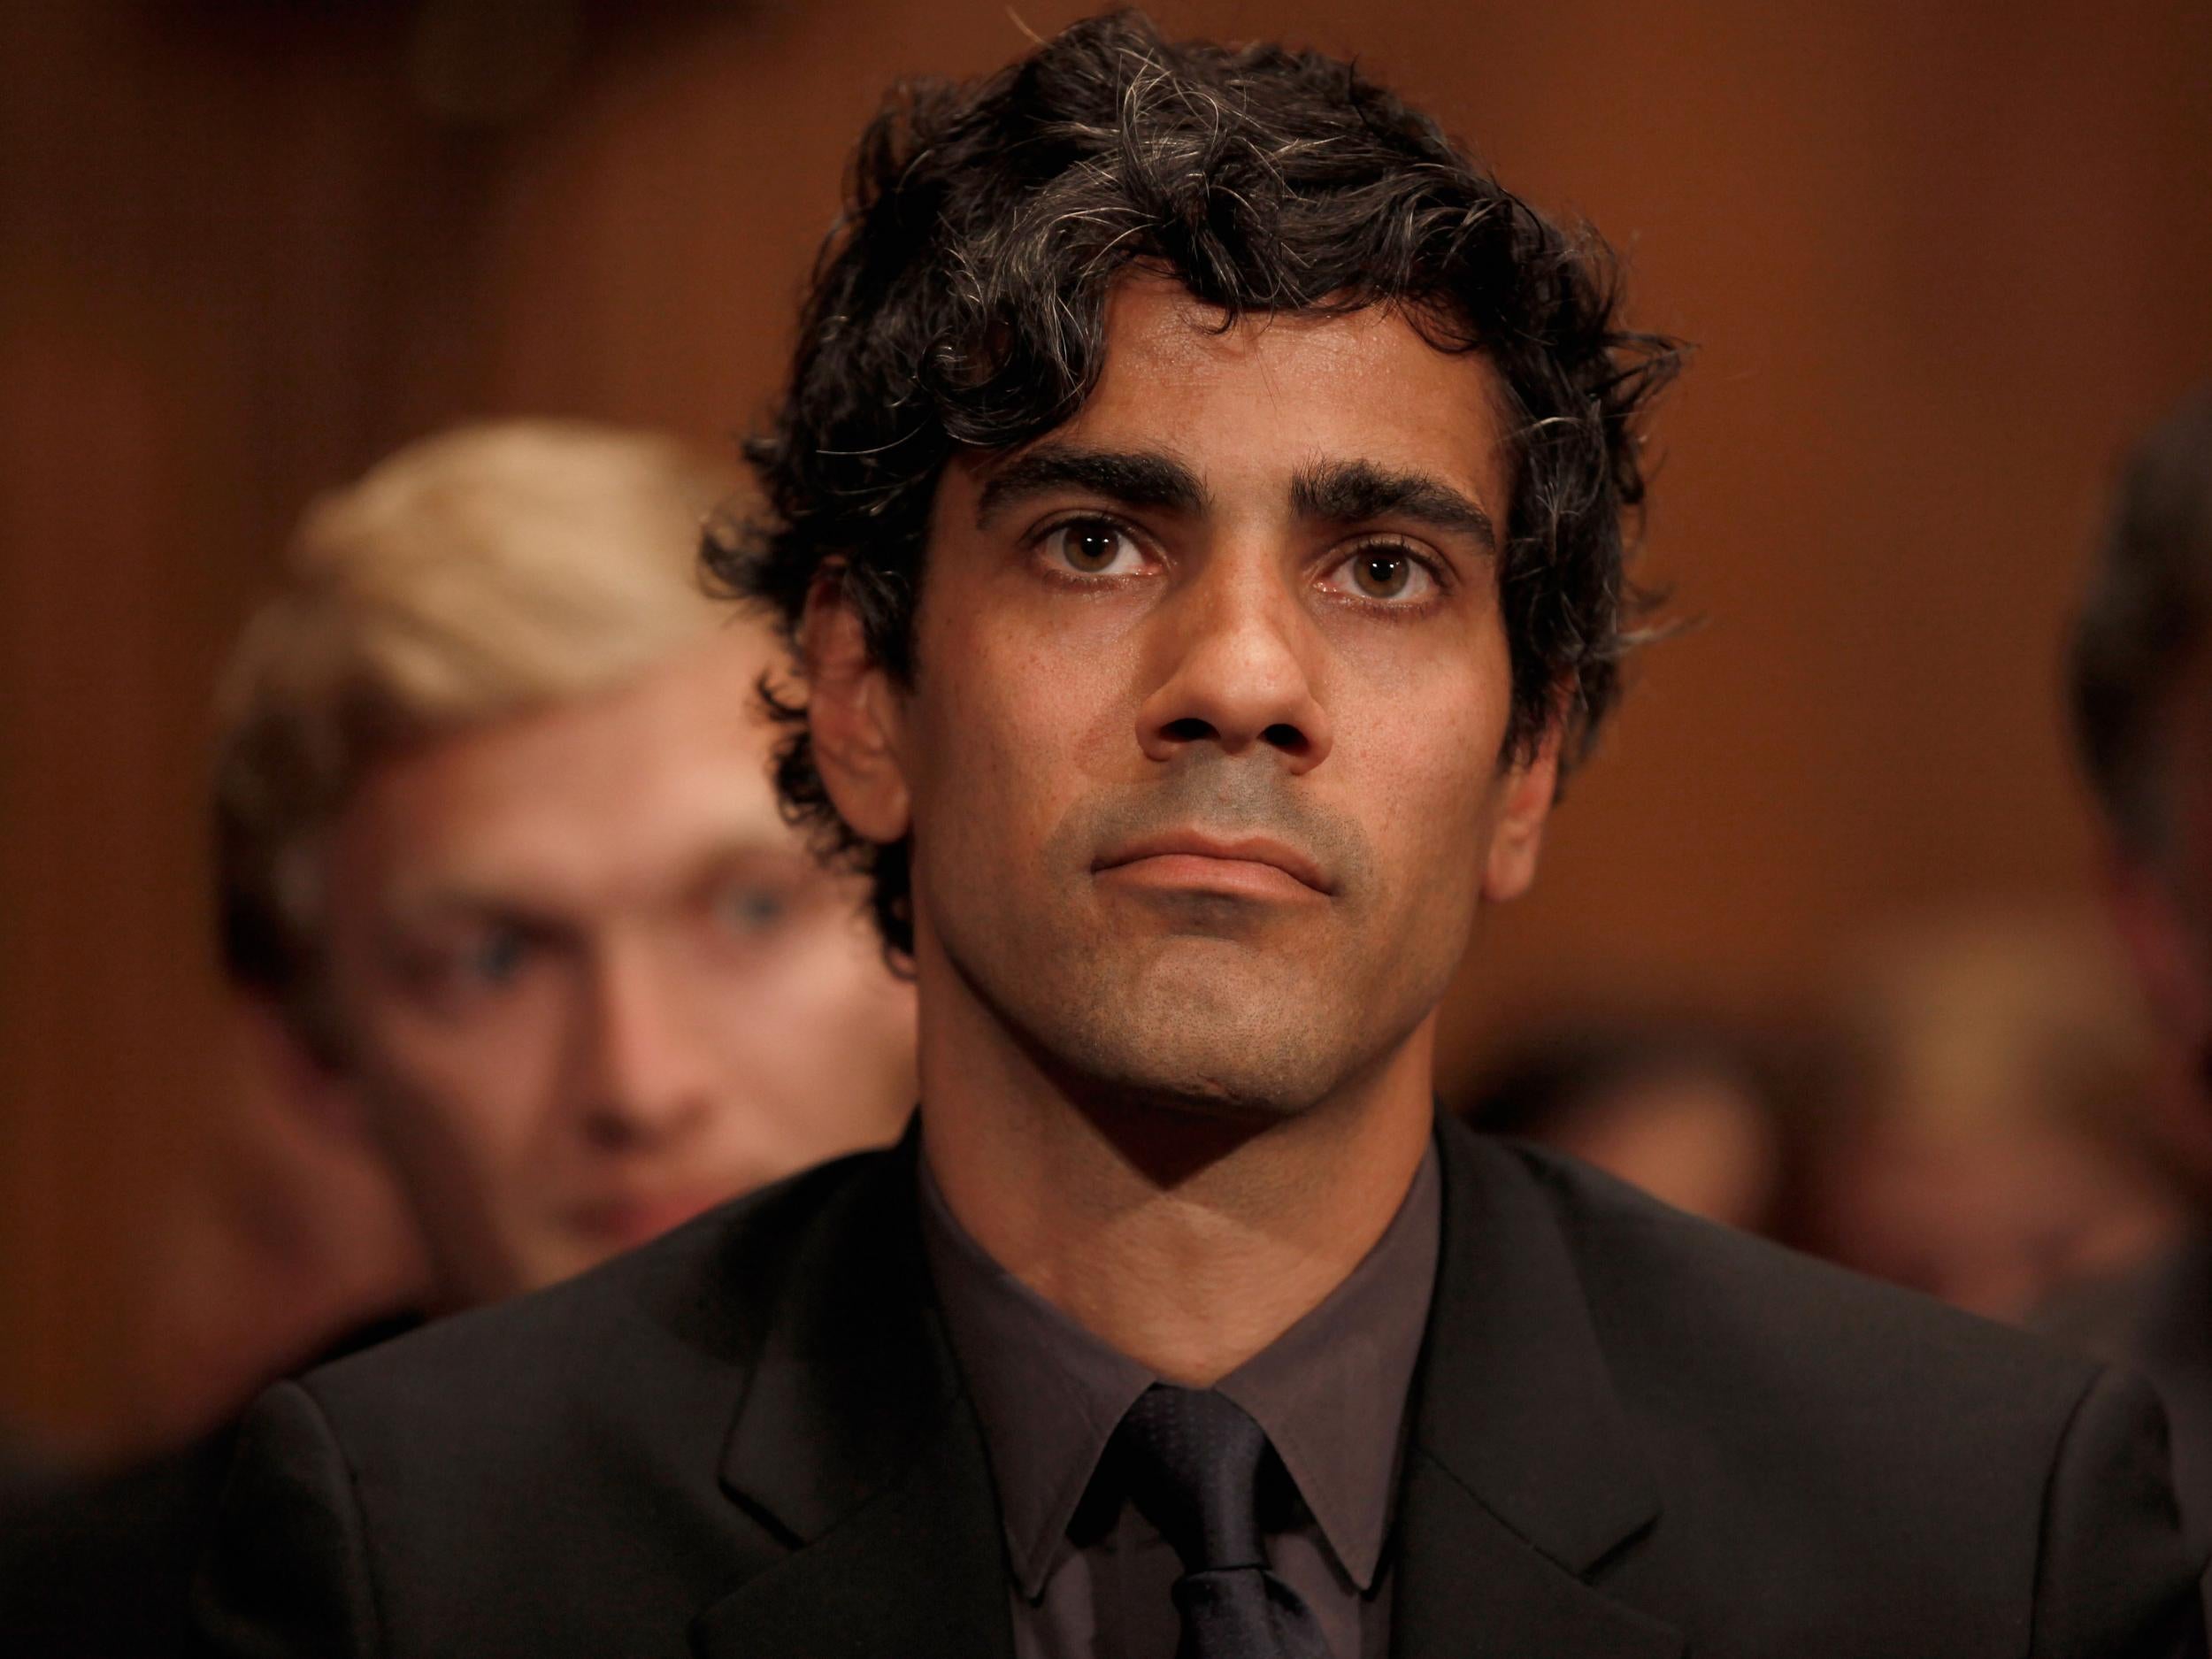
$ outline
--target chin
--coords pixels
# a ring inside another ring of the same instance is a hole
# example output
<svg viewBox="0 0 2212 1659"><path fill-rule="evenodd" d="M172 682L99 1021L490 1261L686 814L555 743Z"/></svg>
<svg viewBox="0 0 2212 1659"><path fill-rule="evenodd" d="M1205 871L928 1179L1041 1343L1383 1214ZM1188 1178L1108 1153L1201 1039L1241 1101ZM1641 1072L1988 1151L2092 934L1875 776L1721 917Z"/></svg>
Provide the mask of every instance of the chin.
<svg viewBox="0 0 2212 1659"><path fill-rule="evenodd" d="M1296 1118L1332 1100L1418 1022L1426 987L1405 975L1406 953L1394 951L1377 972L1333 942L1269 931L1257 939L1194 933L1133 933L1101 926L983 925L964 914L956 934L938 935L949 967L1042 1071L1094 1116L1131 1106L1256 1128ZM1049 952L1014 950L1013 942L1043 936L1057 941Z"/></svg>
<svg viewBox="0 0 2212 1659"><path fill-rule="evenodd" d="M1259 1126L1295 1118L1317 1104L1327 1091L1316 1091L1271 1068L1236 1064L1227 1056L1217 1055L1164 1055L1156 1051L1143 1055L1096 1054L1083 1069L1077 1093L1106 1101L1220 1123L1238 1123Z"/></svg>
<svg viewBox="0 0 2212 1659"><path fill-rule="evenodd" d="M1275 975L1155 973L1143 976L1125 995L1077 998L1071 1004L1077 1015L1049 1034L1048 1045L1068 1067L1099 1090L1125 1101L1210 1119L1261 1125L1299 1116L1330 1096L1364 1057L1333 1006L1324 1006L1307 987L1274 984Z"/></svg>
<svg viewBox="0 0 2212 1659"><path fill-rule="evenodd" d="M512 1256L512 1294L526 1294L548 1288L590 1270L622 1253L624 1246L603 1238L564 1229L518 1248Z"/></svg>

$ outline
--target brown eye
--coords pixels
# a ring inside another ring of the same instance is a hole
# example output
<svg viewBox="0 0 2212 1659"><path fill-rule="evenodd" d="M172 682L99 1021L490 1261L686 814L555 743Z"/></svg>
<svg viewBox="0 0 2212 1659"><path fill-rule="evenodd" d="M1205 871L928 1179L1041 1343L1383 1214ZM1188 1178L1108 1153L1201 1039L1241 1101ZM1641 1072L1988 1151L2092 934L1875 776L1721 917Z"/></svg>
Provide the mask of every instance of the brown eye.
<svg viewBox="0 0 2212 1659"><path fill-rule="evenodd" d="M1433 595L1438 589L1438 578L1417 557L1402 546L1379 542L1359 549L1330 571L1321 585L1333 591L1375 603L1408 607Z"/></svg>
<svg viewBox="0 0 2212 1659"><path fill-rule="evenodd" d="M1121 574L1133 572L1139 558L1138 551L1130 536L1110 522L1099 519L1073 520L1053 530L1047 538L1045 549L1068 569L1087 575Z"/></svg>
<svg viewBox="0 0 2212 1659"><path fill-rule="evenodd" d="M1363 594L1371 598L1385 599L1397 597L1409 585L1412 570L1411 560L1402 554L1378 551L1359 555L1351 563L1355 583Z"/></svg>

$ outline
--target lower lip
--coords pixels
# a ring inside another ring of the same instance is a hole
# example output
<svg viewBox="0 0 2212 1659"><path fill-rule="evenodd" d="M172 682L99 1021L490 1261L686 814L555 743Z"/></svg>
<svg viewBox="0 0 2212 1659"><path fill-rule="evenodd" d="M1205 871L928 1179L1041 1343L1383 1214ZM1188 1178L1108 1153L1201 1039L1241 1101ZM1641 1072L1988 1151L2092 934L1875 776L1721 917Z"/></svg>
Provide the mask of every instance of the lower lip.
<svg viewBox="0 0 2212 1659"><path fill-rule="evenodd" d="M1183 854L1169 854L1145 857L1108 867L1099 874L1123 885L1159 892L1211 894L1239 898L1275 902L1322 897L1319 892L1277 866L1256 861Z"/></svg>

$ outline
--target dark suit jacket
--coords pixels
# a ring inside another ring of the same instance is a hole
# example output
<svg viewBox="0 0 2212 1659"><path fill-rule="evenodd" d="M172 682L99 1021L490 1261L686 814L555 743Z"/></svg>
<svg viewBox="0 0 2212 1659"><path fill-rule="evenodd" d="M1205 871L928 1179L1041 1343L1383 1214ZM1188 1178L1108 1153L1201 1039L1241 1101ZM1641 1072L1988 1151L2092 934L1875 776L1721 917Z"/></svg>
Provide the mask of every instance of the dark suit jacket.
<svg viewBox="0 0 2212 1659"><path fill-rule="evenodd" d="M13 1659L168 1659L184 1647L188 1584L214 1519L236 1432L233 1423L202 1439L92 1483L65 1485L0 1513L0 1650Z"/></svg>
<svg viewBox="0 0 2212 1659"><path fill-rule="evenodd" d="M2019 1336L1678 1216L1578 1166L1443 1125L1443 1252L1401 1494L1393 1645L1397 1654L1542 1659L2140 1656L2201 1653L2195 1571L2176 1533L2160 1413L2141 1385ZM271 1392L250 1420L201 1591L200 1627L226 1655L679 1655L1008 1659L1011 1650L1002 1531L982 1443L932 1303L917 1233L912 1140L903 1148L819 1168L553 1291L450 1321Z"/></svg>
<svg viewBox="0 0 2212 1659"><path fill-rule="evenodd" d="M190 1442L91 1482L55 1482L15 1502L0 1496L0 1653L11 1659L173 1659L185 1647L188 1586L213 1523L239 1427L234 1420ZM316 1364L361 1349L420 1324L419 1315L394 1315L355 1329L304 1362Z"/></svg>

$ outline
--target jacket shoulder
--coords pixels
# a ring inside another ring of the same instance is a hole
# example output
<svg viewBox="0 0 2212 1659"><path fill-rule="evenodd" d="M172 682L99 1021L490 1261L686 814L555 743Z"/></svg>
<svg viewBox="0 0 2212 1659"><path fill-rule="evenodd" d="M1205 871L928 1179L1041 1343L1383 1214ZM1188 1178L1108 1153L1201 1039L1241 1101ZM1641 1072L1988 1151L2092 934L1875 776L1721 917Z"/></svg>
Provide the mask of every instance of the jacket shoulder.
<svg viewBox="0 0 2212 1659"><path fill-rule="evenodd" d="M2202 1564L2183 1547L2171 1491L2164 1415L2141 1380L2047 1345L2037 1338L1677 1212L1572 1162L1526 1148L1510 1148L1554 1217L1575 1265L1601 1353L1660 1502L1650 1548L1620 1568L1621 1582L1694 1624L1682 1601L1693 1585L1773 1651L1789 1632L1853 1620L1870 1630L1901 1618L1928 1651L2077 1655L2198 1653L2193 1578ZM1867 1585L1884 1586L1878 1607L1863 1599Z"/></svg>
<svg viewBox="0 0 2212 1659"><path fill-rule="evenodd" d="M298 1383L357 1455L373 1458L386 1432L420 1450L446 1440L480 1461L510 1442L519 1454L543 1456L549 1435L630 1418L662 1424L692 1418L684 1407L715 1403L724 1419L780 1302L794 1256L827 1211L890 1175L895 1150L842 1157L722 1205L660 1238L565 1282L495 1305L442 1318L371 1349L308 1371Z"/></svg>
<svg viewBox="0 0 2212 1659"><path fill-rule="evenodd" d="M1802 1398L1806 1422L1836 1421L1819 1406L1853 1407L1845 1422L1886 1400L1902 1417L1869 1416L1867 1427L1939 1417L2056 1430L2098 1377L2100 1366L2030 1334L1675 1210L1572 1159L1527 1146L1506 1145L1550 1208L1576 1265L1597 1331L1624 1388L1658 1370L1687 1366L1700 1373L1710 1397L1744 1402L1758 1392Z"/></svg>
<svg viewBox="0 0 2212 1659"><path fill-rule="evenodd" d="M901 1155L895 1151L841 1159L719 1208L643 1248L561 1285L479 1311L448 1317L269 1391L248 1419L198 1594L197 1629L216 1651L620 1653L668 1649L699 1608L782 1555L785 1544L721 1487L723 1447L789 1290L839 1239L871 1236L863 1221L901 1187ZM584 1578L549 1582L547 1563L588 1563Z"/></svg>

